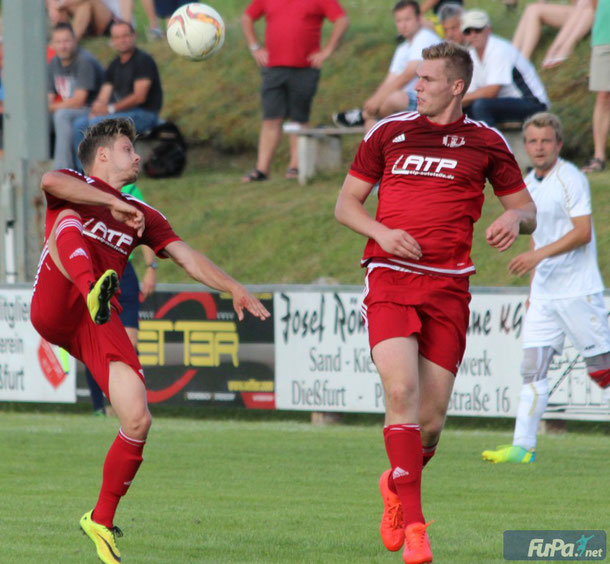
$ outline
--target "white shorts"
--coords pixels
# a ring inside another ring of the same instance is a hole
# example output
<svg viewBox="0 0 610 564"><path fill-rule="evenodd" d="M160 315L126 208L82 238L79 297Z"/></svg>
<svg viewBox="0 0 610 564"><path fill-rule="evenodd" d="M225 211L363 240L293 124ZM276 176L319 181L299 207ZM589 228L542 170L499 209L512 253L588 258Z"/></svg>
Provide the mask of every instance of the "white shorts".
<svg viewBox="0 0 610 564"><path fill-rule="evenodd" d="M608 325L608 315L606 310L602 293L581 297L561 299L535 299L531 301L525 318L523 338L523 348L550 346L560 355L563 350L564 340L566 335L573 345L583 357L591 357L610 351L610 329Z"/></svg>

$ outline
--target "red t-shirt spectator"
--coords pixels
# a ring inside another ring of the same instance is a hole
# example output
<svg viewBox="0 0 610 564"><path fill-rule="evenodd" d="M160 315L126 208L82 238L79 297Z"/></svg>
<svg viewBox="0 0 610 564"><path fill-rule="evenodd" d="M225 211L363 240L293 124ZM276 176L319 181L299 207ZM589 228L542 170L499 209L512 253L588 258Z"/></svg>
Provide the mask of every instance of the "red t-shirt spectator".
<svg viewBox="0 0 610 564"><path fill-rule="evenodd" d="M337 0L253 0L244 12L254 21L264 16L266 21L265 36L265 47L268 52L268 67L283 66L303 68L312 66L307 57L320 49L321 29L325 17L332 22L346 14Z"/></svg>

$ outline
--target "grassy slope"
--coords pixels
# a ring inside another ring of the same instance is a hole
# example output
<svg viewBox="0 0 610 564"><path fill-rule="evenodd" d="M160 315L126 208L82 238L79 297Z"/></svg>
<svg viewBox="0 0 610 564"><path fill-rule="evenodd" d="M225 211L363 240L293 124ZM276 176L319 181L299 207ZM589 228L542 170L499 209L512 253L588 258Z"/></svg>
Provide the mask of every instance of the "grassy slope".
<svg viewBox="0 0 610 564"><path fill-rule="evenodd" d="M378 537L380 506L376 483L386 464L378 425L312 427L309 423L216 421L158 417L151 431L142 467L126 499L120 504L116 521L126 534L117 542L125 561L135 564L306 563L377 563L402 561L399 553L393 555L384 550ZM425 516L437 522L429 529L436 562L459 564L502 563L502 534L505 529L603 529L607 524L607 498L594 492L606 491L605 463L609 449L601 434L542 435L539 444L539 457L535 465L485 465L480 459L481 450L509 441L509 432L447 429L436 458L424 471L423 492ZM95 503L106 449L116 435L116 420L77 415L0 412L3 437L0 470L4 490L0 500L0 526L2 530L2 562L25 564L56 562L80 564L95 561L92 543L78 532L78 518Z"/></svg>
<svg viewBox="0 0 610 564"><path fill-rule="evenodd" d="M151 203L163 210L181 235L195 247L203 250L235 276L249 283L309 283L322 277L333 278L342 283L361 283L362 275L357 265L363 245L361 238L338 225L332 218L334 203L344 173L317 177L315 182L304 188L281 178L287 149L284 143L276 160L273 179L267 183L245 187L239 183L239 176L253 165L260 115L258 95L259 76L241 34L239 19L246 0L223 0L221 11L227 23L226 44L218 55L202 63L192 63L174 56L164 42L143 45L157 58L163 78L165 93L164 116L176 121L189 139L205 143L208 149L197 148L191 151L189 165L183 177L166 181L141 180L141 186ZM390 3L343 0L351 19L351 25L343 45L325 66L312 115L312 123L328 123L328 116L338 107L356 107L382 78L393 50L394 25L388 15ZM591 153L590 121L593 99L586 87L589 48L586 41L580 44L574 56L559 68L542 73L557 112L563 117L566 128L566 154L581 160ZM501 210L494 198L489 198L476 231L473 254L479 273L471 280L474 285L512 285L526 282L505 275L509 257L528 246L525 238L503 257L485 246L482 231ZM592 177L592 187L599 244L600 265L607 281L610 277L610 227L605 220L610 214L610 200L606 188L610 179L610 172ZM495 32L510 38L519 13L506 11L501 2L489 2L486 6L493 18ZM161 266L160 280L170 282L188 280L176 268L165 264ZM99 39L88 44L105 62L113 55L106 41ZM344 160L346 171L357 145L355 137L344 142ZM538 64L552 34L546 33L534 59ZM213 152L209 147L223 150L222 154Z"/></svg>

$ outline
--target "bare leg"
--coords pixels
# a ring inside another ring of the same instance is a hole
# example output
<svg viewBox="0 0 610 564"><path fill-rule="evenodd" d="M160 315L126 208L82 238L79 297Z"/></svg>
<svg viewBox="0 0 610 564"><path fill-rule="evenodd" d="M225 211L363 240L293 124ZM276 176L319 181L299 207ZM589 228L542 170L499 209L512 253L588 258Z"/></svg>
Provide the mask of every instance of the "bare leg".
<svg viewBox="0 0 610 564"><path fill-rule="evenodd" d="M113 14L102 0L91 0L91 9L93 28L95 34L100 35L104 34L113 19Z"/></svg>
<svg viewBox="0 0 610 564"><path fill-rule="evenodd" d="M395 113L407 110L409 105L409 98L406 92L400 90L392 93L385 99L380 109L380 117L386 117Z"/></svg>
<svg viewBox="0 0 610 564"><path fill-rule="evenodd" d="M519 23L512 42L527 59L530 59L540 39L543 24L556 28L560 28L565 22L569 20L574 7L570 5L558 5L539 3L534 3L527 6Z"/></svg>
<svg viewBox="0 0 610 564"><path fill-rule="evenodd" d="M152 421L147 402L146 389L143 382L130 366L122 362L110 362L109 391L111 404L120 421L122 430L128 437L139 440L146 440Z"/></svg>
<svg viewBox="0 0 610 564"><path fill-rule="evenodd" d="M256 168L268 176L271 164L273 157L282 137L282 119L263 119L259 140L257 163Z"/></svg>
<svg viewBox="0 0 610 564"><path fill-rule="evenodd" d="M610 92L597 92L596 102L593 114L593 130L594 152L594 157L604 161L606 156L606 145L610 128Z"/></svg>
<svg viewBox="0 0 610 564"><path fill-rule="evenodd" d="M153 0L140 0L149 23L149 28L154 29L159 29L159 22L157 17Z"/></svg>
<svg viewBox="0 0 610 564"><path fill-rule="evenodd" d="M290 158L288 168L291 169L298 169L298 136L294 133L289 136L290 148ZM300 123L300 128L305 128L309 127L309 123Z"/></svg>

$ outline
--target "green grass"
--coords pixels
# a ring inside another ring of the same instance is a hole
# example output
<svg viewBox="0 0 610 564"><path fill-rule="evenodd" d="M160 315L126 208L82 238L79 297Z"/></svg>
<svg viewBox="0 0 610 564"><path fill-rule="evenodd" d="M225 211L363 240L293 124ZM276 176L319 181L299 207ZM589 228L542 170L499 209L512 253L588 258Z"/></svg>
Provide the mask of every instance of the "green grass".
<svg viewBox="0 0 610 564"><path fill-rule="evenodd" d="M400 562L400 556L385 552L378 537L379 501L376 480L387 464L379 425L316 427L297 421L220 421L156 417L145 452L145 461L127 497L121 502L116 521L126 534L118 542L127 563L285 563ZM541 435L535 465L485 465L480 459L480 450L510 441L510 432L448 429L444 434L437 456L425 470L423 484L425 518L437 520L430 531L436 562L458 564L502 562L502 532L507 529L604 529L608 525L606 495L609 486L606 469L610 449L602 434ZM2 533L2 562L25 564L44 562L86 563L95 561L92 543L78 532L78 518L96 502L104 456L117 431L117 420L75 415L0 412L2 435L0 522Z"/></svg>

